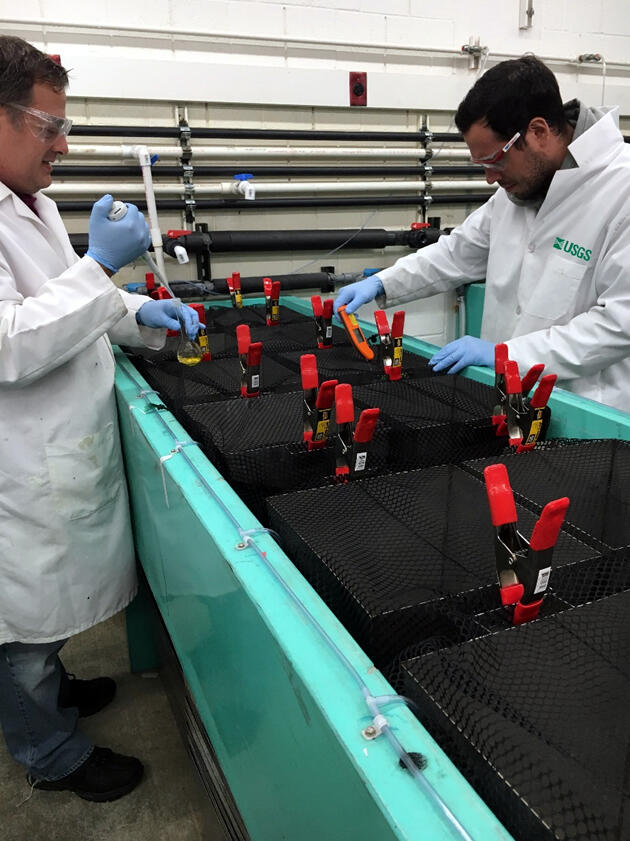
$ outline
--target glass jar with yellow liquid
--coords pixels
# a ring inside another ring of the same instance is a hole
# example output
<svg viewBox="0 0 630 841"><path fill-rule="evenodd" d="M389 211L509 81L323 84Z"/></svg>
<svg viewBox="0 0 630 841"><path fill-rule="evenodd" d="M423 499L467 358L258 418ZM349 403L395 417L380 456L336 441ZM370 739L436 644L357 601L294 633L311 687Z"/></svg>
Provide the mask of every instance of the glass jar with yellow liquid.
<svg viewBox="0 0 630 841"><path fill-rule="evenodd" d="M203 351L198 342L190 339L187 334L186 329L186 325L183 317L182 304L177 307L178 318L180 325L180 339L177 351L177 358L180 363L187 366L192 366L196 365L202 361Z"/></svg>

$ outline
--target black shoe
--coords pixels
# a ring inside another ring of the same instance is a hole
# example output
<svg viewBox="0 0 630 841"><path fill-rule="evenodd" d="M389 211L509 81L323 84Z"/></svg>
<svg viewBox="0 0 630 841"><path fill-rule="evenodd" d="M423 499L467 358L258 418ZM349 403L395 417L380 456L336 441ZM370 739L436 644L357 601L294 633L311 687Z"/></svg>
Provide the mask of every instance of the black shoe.
<svg viewBox="0 0 630 841"><path fill-rule="evenodd" d="M87 760L80 765L78 769L62 778L54 781L38 780L27 774L26 781L37 789L55 791L71 791L86 800L100 802L113 801L132 791L143 777L143 765L138 759L115 753L109 749L95 746Z"/></svg>
<svg viewBox="0 0 630 841"><path fill-rule="evenodd" d="M114 680L108 677L101 677L90 680L83 680L77 679L71 674L67 674L66 678L62 680L58 702L60 708L78 707L79 717L87 717L100 711L112 701L116 692L116 684Z"/></svg>

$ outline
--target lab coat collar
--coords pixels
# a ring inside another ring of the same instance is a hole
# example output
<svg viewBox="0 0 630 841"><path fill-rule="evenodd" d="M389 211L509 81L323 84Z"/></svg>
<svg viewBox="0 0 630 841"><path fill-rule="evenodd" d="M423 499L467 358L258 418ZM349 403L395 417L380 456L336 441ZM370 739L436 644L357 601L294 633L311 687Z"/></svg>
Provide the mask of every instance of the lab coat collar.
<svg viewBox="0 0 630 841"><path fill-rule="evenodd" d="M17 215L35 222L42 225L44 224L43 220L35 213L4 183L0 182L0 202L8 201L12 201L14 210ZM36 194L38 201L38 211L40 210L41 204L41 192Z"/></svg>
<svg viewBox="0 0 630 841"><path fill-rule="evenodd" d="M593 164L599 167L606 165L614 155L619 152L624 142L619 127L619 108L616 106L611 108L591 127L569 144L568 149L579 167L589 166Z"/></svg>

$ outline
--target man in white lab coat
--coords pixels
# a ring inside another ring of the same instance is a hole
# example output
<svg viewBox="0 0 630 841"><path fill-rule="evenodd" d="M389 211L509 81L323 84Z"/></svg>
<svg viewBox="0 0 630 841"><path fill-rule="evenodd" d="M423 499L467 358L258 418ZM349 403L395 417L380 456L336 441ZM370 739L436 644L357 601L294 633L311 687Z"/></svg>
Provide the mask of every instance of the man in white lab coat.
<svg viewBox="0 0 630 841"><path fill-rule="evenodd" d="M110 341L161 347L166 327L178 328L173 304L125 294L110 279L116 270L143 253L151 241L145 219L131 204L123 221L108 220L113 198L107 195L95 205L90 220L88 253L81 260L73 251L55 203L38 191L50 185L53 162L68 151L66 137L71 125L65 117L66 71L57 63L19 38L0 37L0 722L10 753L27 768L28 780L41 789L70 790L90 800L112 800L135 788L143 773L141 761L93 745L77 726L78 716L95 713L113 698L116 683L107 677L85 682L68 677L57 655L67 638L109 617L126 606L136 593L134 556L113 389L114 360ZM196 315L188 307L189 333L197 330Z"/></svg>
<svg viewBox="0 0 630 841"><path fill-rule="evenodd" d="M558 374L558 385L575 393L630 412L630 146L625 144L618 127L618 109L589 109L575 99L563 106L555 75L533 55L499 63L478 80L457 109L456 122L471 152L472 160L484 167L488 183L500 185L495 195L449 235L373 276L341 289L335 305L346 304L350 313L379 295L381 306L394 306L486 278L486 292L480 340L468 335L445 346L430 361L434 370L456 373L469 364L494 367L494 344L505 340L522 373L535 363L545 363L547 372Z"/></svg>

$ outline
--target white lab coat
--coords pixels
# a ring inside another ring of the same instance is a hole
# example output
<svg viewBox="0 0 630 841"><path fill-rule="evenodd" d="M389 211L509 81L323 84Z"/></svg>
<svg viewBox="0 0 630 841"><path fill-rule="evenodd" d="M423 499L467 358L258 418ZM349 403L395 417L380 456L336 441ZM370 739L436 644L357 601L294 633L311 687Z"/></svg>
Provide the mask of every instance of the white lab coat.
<svg viewBox="0 0 630 841"><path fill-rule="evenodd" d="M54 202L39 193L37 201L40 220L4 185L0 183L0 644L13 641L33 643L63 639L111 616L129 603L136 591L134 555L113 388L114 358L107 332L113 341L161 347L165 332L137 326L134 312L148 299L119 291L95 261L75 255Z"/></svg>
<svg viewBox="0 0 630 841"><path fill-rule="evenodd" d="M547 372L558 374L558 385L589 398L630 412L630 145L624 143L618 128L618 109L613 108L568 146L578 167L556 171L540 211L514 204L502 189L446 237L380 272L388 307L450 289L467 282L487 279L481 337L494 343L507 340L510 357L516 360L522 374L537 362L545 362Z"/></svg>

